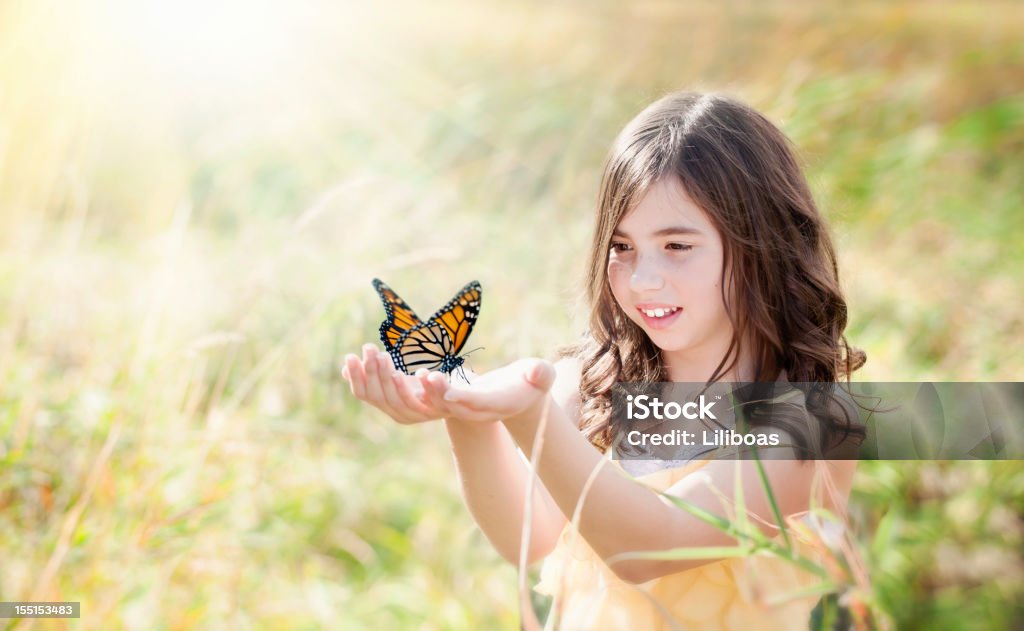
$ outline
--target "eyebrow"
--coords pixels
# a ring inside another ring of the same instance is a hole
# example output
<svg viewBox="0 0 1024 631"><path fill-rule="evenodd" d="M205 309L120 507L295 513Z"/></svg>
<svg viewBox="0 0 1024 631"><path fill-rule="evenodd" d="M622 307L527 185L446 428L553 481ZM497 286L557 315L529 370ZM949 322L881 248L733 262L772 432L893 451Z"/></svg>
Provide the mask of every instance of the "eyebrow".
<svg viewBox="0 0 1024 631"><path fill-rule="evenodd" d="M653 235L658 237L662 236L683 235L703 235L702 231L692 227L686 226L671 226L669 227L661 228L653 233ZM618 228L615 228L613 232L613 236L628 237L626 233Z"/></svg>

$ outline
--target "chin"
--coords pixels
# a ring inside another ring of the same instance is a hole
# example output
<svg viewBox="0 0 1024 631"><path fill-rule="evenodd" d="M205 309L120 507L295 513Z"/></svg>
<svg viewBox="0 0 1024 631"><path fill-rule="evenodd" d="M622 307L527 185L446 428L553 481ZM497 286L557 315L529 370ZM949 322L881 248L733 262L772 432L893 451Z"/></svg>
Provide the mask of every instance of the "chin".
<svg viewBox="0 0 1024 631"><path fill-rule="evenodd" d="M658 345L656 344L661 351L671 353L677 353L684 352L690 349L690 345L684 344L680 344Z"/></svg>
<svg viewBox="0 0 1024 631"><path fill-rule="evenodd" d="M657 348L663 351L670 352L676 352L685 350L691 346L687 341L678 339L678 335L659 335L660 331L647 332L648 336Z"/></svg>

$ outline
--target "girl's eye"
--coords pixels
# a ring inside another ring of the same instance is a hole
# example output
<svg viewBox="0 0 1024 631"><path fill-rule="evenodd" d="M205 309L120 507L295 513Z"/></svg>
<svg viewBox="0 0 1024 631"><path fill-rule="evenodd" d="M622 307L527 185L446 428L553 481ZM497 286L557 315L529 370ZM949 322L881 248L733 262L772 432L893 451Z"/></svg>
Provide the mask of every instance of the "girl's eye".
<svg viewBox="0 0 1024 631"><path fill-rule="evenodd" d="M680 243L669 243L666 247L671 250L684 251L692 250L693 246L692 245Z"/></svg>
<svg viewBox="0 0 1024 631"><path fill-rule="evenodd" d="M629 250L629 245L624 243L611 243L610 249L615 252L625 252Z"/></svg>

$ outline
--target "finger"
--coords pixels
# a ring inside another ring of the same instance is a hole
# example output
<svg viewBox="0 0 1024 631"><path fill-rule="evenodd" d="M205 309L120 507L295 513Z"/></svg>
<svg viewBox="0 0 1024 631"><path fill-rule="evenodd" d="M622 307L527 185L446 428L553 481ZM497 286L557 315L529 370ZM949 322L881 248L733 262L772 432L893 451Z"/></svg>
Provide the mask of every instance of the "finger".
<svg viewBox="0 0 1024 631"><path fill-rule="evenodd" d="M443 387L436 382L436 377L431 377L437 373L433 373L424 369L417 371L416 376L423 390L422 398L426 404L432 407L442 409L448 409L444 406L443 395Z"/></svg>
<svg viewBox="0 0 1024 631"><path fill-rule="evenodd" d="M482 391L471 388L469 384L459 385L451 383L440 373L431 373L428 377L427 383L432 399L436 400L453 414L477 414L484 411L493 400L497 392Z"/></svg>
<svg viewBox="0 0 1024 631"><path fill-rule="evenodd" d="M429 404L429 392L430 386L428 378L430 373L426 368L421 368L415 372L414 375L420 387L418 394L421 400Z"/></svg>
<svg viewBox="0 0 1024 631"><path fill-rule="evenodd" d="M549 390L553 384L556 376L556 372L553 366L550 362L542 360L527 360L531 363L528 364L524 373L525 380L531 385L545 392Z"/></svg>
<svg viewBox="0 0 1024 631"><path fill-rule="evenodd" d="M364 357L363 364L366 375L366 400L397 420L399 420L399 417L387 402L386 398L382 390L380 373L382 369L379 363L378 354L375 348L371 345L368 349L364 346Z"/></svg>
<svg viewBox="0 0 1024 631"><path fill-rule="evenodd" d="M370 343L362 345L362 358L364 363L371 358L376 356L378 350L376 346Z"/></svg>
<svg viewBox="0 0 1024 631"><path fill-rule="evenodd" d="M432 410L421 399L417 397L417 394L422 394L422 389L416 379L400 373L396 371L392 374L392 378L396 392L403 403L407 408L425 417L438 416L440 414L431 414Z"/></svg>
<svg viewBox="0 0 1024 631"><path fill-rule="evenodd" d="M453 412L444 399L444 394L448 387L447 380L443 374L439 372L418 371L416 375L424 389L423 398L425 403L430 407L442 413L445 417L449 418L453 417Z"/></svg>
<svg viewBox="0 0 1024 631"><path fill-rule="evenodd" d="M353 354L348 354L345 358L345 368L350 385L350 389L354 397L364 401L366 397L366 378L359 357Z"/></svg>
<svg viewBox="0 0 1024 631"><path fill-rule="evenodd" d="M493 398L484 396L474 401L465 400L453 401L447 397L457 389L441 373L432 373L429 378L433 398L439 401L439 405L443 406L449 417L467 421L481 422L497 420L495 416L495 411L488 407Z"/></svg>
<svg viewBox="0 0 1024 631"><path fill-rule="evenodd" d="M497 397L501 397L505 393L500 390L485 387L452 386L450 385L443 390L441 395L445 402L450 405L466 406L472 409L480 409L488 403L493 403Z"/></svg>
<svg viewBox="0 0 1024 631"><path fill-rule="evenodd" d="M377 362L379 383L378 386L383 395L385 401L391 409L403 414L408 418L408 413L413 411L405 409L404 404L396 389L393 377L396 373L391 357L385 353L378 353L377 358Z"/></svg>

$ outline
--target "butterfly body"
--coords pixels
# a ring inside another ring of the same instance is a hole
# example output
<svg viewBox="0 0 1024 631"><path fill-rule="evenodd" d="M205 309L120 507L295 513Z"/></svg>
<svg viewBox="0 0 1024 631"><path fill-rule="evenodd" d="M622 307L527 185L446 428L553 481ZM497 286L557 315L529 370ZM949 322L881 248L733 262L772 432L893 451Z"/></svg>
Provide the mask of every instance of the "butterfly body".
<svg viewBox="0 0 1024 631"><path fill-rule="evenodd" d="M421 320L399 295L379 279L373 279L373 285L385 307L386 317L379 330L381 340L397 368L408 375L421 368L440 371L449 374L462 366L464 358L458 356L471 332L480 311L482 290L478 281L471 281L447 303L425 321Z"/></svg>

